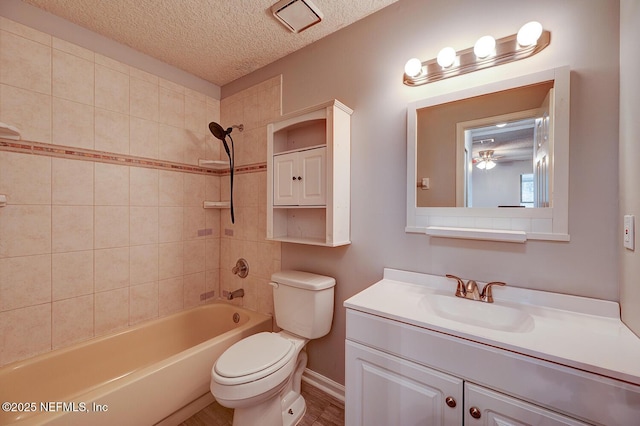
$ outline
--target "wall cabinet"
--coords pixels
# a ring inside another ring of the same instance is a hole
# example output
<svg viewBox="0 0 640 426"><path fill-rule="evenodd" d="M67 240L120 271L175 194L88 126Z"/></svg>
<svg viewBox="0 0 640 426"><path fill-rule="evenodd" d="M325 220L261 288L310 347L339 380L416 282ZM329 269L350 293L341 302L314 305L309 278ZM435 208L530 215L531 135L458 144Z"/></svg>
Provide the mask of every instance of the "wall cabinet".
<svg viewBox="0 0 640 426"><path fill-rule="evenodd" d="M347 340L346 347L347 381L346 424L360 426L380 424L394 425L455 426L465 425L480 426L517 426L528 425L551 426L587 426L587 424L552 411L500 393L424 366Z"/></svg>
<svg viewBox="0 0 640 426"><path fill-rule="evenodd" d="M286 115L279 120L267 126L267 240L326 246L337 246L350 244L350 117L353 111L338 101L335 100Z"/></svg>

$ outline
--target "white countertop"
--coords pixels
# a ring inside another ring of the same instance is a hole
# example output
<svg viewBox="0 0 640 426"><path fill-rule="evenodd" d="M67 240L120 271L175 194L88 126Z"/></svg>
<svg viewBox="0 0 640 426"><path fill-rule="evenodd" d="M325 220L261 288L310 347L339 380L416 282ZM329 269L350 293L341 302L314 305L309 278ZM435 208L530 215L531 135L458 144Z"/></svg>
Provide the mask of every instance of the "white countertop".
<svg viewBox="0 0 640 426"><path fill-rule="evenodd" d="M618 304L614 302L511 287L493 287L494 304L454 297L457 281L444 277L389 269L385 269L383 279L344 302L345 307L482 343L635 384L640 386L640 339L621 322ZM492 309L504 312L517 321L508 320L503 327L499 321L488 327L478 325L491 315ZM478 316L472 321L458 314L448 316L448 311L439 308L437 304L442 302L441 307L448 305L466 310L467 306L461 303L468 303L469 312L475 312ZM478 283L480 290L484 283Z"/></svg>

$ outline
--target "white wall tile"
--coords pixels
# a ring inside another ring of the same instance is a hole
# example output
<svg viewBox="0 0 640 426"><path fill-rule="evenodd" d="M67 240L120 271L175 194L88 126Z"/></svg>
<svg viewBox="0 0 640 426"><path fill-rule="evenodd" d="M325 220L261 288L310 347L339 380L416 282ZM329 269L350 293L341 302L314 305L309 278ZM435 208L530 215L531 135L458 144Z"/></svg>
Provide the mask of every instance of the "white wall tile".
<svg viewBox="0 0 640 426"><path fill-rule="evenodd" d="M52 160L50 157L35 155L4 152L0 152L0 193L7 195L9 204L51 204L51 164Z"/></svg>
<svg viewBox="0 0 640 426"><path fill-rule="evenodd" d="M129 167L111 164L101 163L95 163L95 205L98 206L110 205L115 206L128 206L130 197L130 188Z"/></svg>
<svg viewBox="0 0 640 426"><path fill-rule="evenodd" d="M94 105L94 83L95 79L94 64L93 60L87 60L71 54L53 48L52 63L52 92L54 96L88 105Z"/></svg>
<svg viewBox="0 0 640 426"><path fill-rule="evenodd" d="M50 302L51 300L51 255L45 254L46 255L24 256L8 258L0 258L0 311L5 311Z"/></svg>
<svg viewBox="0 0 640 426"><path fill-rule="evenodd" d="M94 210L93 206L57 206L52 206L51 231L50 236L51 244L51 248L54 253L84 250L90 250L94 248Z"/></svg>
<svg viewBox="0 0 640 426"><path fill-rule="evenodd" d="M51 206L43 205L9 205L0 209L0 254L0 258L5 257L25 256L29 255L46 254L51 253L52 247L52 210Z"/></svg>
<svg viewBox="0 0 640 426"><path fill-rule="evenodd" d="M52 51L51 47L5 31L0 31L0 62L4 63L0 71L0 82L9 85L48 95L51 95L51 73Z"/></svg>
<svg viewBox="0 0 640 426"><path fill-rule="evenodd" d="M94 290L94 269L93 258L94 254L93 250L87 250L83 251L78 251L62 253L54 253L52 256L52 300L54 301L86 295L93 294Z"/></svg>
<svg viewBox="0 0 640 426"><path fill-rule="evenodd" d="M58 205L77 205L94 206L94 162L57 158L52 158L52 203Z"/></svg>

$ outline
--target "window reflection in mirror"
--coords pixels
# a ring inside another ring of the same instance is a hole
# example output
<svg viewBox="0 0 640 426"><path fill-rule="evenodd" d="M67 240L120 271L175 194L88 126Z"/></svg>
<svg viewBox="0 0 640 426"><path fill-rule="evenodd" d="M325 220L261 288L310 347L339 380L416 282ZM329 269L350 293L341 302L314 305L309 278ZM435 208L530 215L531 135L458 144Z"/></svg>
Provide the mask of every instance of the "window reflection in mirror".
<svg viewBox="0 0 640 426"><path fill-rule="evenodd" d="M554 81L550 81L423 108L417 111L417 181L429 177L429 189L417 188L417 207L511 207L520 208L549 206L550 158L553 143L549 120L549 100Z"/></svg>

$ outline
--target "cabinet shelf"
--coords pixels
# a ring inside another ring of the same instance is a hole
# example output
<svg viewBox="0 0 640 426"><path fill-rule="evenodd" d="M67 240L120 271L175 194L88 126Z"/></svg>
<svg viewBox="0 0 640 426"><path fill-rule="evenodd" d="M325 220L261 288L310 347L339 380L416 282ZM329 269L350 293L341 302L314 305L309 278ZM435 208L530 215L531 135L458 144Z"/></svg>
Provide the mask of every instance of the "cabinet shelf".
<svg viewBox="0 0 640 426"><path fill-rule="evenodd" d="M324 205L320 206L316 205L274 205L273 208L274 210L279 209L319 209L326 210L326 206Z"/></svg>
<svg viewBox="0 0 640 426"><path fill-rule="evenodd" d="M267 126L267 240L332 247L350 244L350 117L353 111L338 101L335 100L286 115L279 120Z"/></svg>

